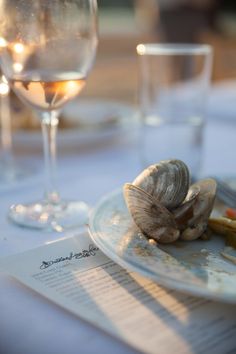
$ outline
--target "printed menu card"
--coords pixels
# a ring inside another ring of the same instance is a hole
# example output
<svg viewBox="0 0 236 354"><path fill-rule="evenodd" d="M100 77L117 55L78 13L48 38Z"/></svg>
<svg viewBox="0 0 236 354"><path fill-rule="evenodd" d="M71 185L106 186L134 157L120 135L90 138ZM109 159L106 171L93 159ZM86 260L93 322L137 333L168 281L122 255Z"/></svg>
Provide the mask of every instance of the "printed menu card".
<svg viewBox="0 0 236 354"><path fill-rule="evenodd" d="M236 306L218 303L202 298L198 298L163 288L154 282L135 273L125 270L105 256L91 240L88 234L84 233L76 236L66 238L23 253L8 257L0 261L0 271L6 272L24 284L66 309L125 342L140 351L147 353L211 353L236 353Z"/></svg>

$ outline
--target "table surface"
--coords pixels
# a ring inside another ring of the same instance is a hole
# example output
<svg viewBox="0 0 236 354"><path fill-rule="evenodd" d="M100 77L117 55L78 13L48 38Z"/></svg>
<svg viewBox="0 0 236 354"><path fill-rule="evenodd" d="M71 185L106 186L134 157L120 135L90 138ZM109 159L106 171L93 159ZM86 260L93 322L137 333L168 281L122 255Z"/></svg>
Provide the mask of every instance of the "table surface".
<svg viewBox="0 0 236 354"><path fill-rule="evenodd" d="M0 273L0 353L20 354L63 353L117 353L127 354L137 352L77 317L76 317L5 275ZM104 140L89 148L79 144L68 149L59 149L58 168L58 186L62 196L67 198L83 200L93 207L103 195L122 186L124 182L132 181L141 169L139 151L136 139L131 139L127 131L123 137L108 142ZM28 149L17 147L16 152L16 160L36 169L31 176L10 187L0 186L0 222L1 226L0 243L0 257L18 253L44 244L49 241L56 240L64 235L53 233L48 233L20 228L10 223L7 218L7 212L10 205L19 202L37 200L41 198L43 191L43 159L40 152L30 147ZM236 147L236 122L210 119L207 124L205 130L204 149L202 171L203 175L236 176L236 159L235 155Z"/></svg>

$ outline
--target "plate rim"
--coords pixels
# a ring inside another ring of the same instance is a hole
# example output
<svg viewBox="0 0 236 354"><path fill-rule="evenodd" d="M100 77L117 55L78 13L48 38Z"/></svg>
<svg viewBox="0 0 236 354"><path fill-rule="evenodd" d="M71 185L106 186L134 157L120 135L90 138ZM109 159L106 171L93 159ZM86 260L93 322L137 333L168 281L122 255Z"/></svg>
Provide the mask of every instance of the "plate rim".
<svg viewBox="0 0 236 354"><path fill-rule="evenodd" d="M170 289L175 290L194 296L206 298L211 300L220 301L226 303L232 304L236 304L236 293L235 296L228 294L222 293L218 293L213 290L205 288L198 287L197 285L191 285L187 282L181 282L169 277L165 278L162 274L155 273L146 274L142 269L138 269L113 251L111 255L104 244L95 235L100 232L95 230L94 220L99 209L108 201L123 194L122 190L123 189L119 188L103 196L100 200L95 206L91 212L89 219L88 225L88 229L90 236L92 240L100 249L106 256L122 267L126 269L137 273L154 281L159 285Z"/></svg>

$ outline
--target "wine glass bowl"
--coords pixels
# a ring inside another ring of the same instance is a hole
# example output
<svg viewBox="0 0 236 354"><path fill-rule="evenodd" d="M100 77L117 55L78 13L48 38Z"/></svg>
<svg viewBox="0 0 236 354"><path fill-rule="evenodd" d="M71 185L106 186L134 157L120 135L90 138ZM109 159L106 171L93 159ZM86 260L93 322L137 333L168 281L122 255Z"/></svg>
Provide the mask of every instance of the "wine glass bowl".
<svg viewBox="0 0 236 354"><path fill-rule="evenodd" d="M51 230L62 231L67 228L84 224L87 217L88 207L82 202L72 202L62 200L55 186L56 166L56 136L61 107L78 95L84 86L95 57L97 42L97 7L96 0L35 0L30 2L26 0L3 0L0 5L0 43L1 67L11 87L22 101L36 111L41 122L43 135L46 173L46 180L45 193L43 201L25 205L21 204L12 206L9 215L10 219L23 226Z"/></svg>

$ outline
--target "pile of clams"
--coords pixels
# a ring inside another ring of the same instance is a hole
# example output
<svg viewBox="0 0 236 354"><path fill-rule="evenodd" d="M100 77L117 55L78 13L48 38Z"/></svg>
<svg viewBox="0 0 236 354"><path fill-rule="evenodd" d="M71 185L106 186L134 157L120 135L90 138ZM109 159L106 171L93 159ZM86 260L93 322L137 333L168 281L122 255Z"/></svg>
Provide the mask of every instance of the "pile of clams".
<svg viewBox="0 0 236 354"><path fill-rule="evenodd" d="M179 160L167 160L151 166L146 169L136 178L132 184L128 183L124 185L124 196L129 211L135 223L144 235L161 243L172 243L178 239L187 240L194 240L203 236L207 230L208 220L213 208L216 192L216 182L212 179L206 179L198 181L190 186L190 174L188 168L185 163Z"/></svg>

